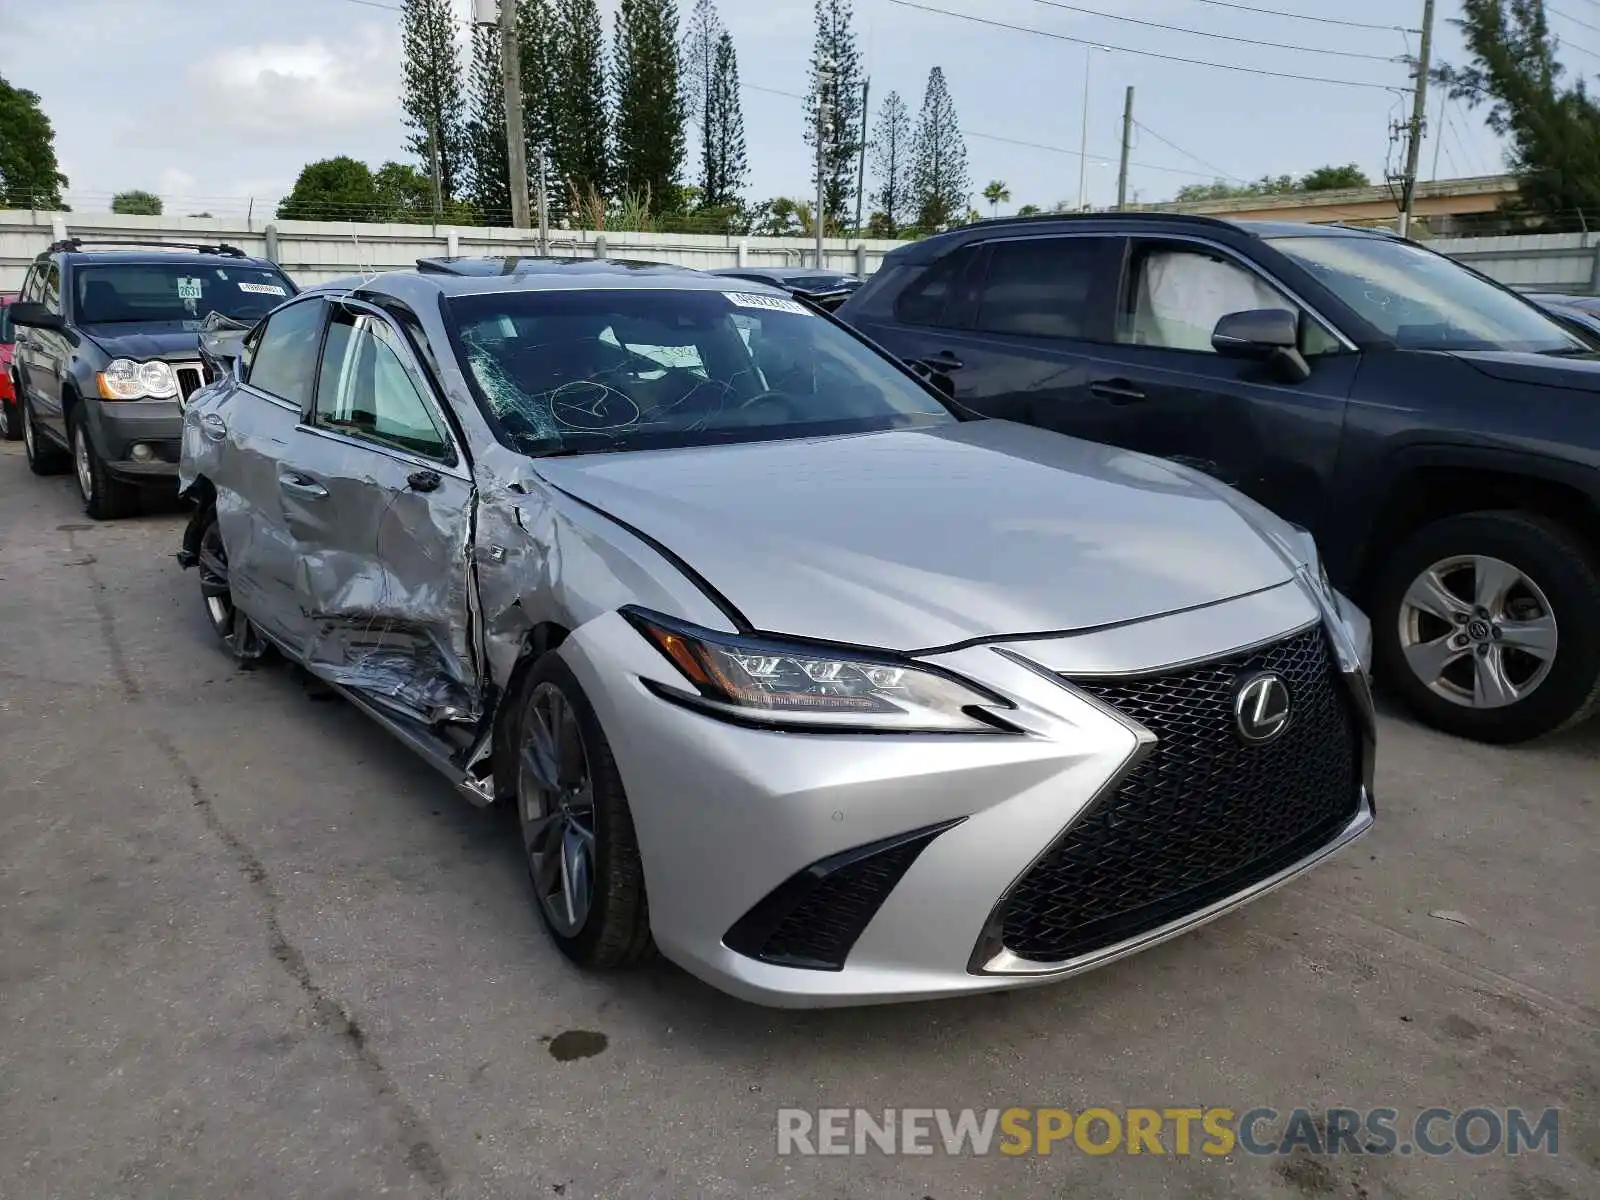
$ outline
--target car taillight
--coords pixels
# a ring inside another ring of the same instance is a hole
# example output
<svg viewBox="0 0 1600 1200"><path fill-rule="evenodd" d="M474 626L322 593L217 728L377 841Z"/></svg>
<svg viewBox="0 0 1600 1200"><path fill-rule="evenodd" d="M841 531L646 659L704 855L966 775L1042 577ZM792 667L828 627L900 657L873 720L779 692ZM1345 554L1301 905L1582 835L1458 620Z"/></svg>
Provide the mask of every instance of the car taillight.
<svg viewBox="0 0 1600 1200"><path fill-rule="evenodd" d="M13 400L15 397L12 382L8 372L0 371L0 400Z"/></svg>

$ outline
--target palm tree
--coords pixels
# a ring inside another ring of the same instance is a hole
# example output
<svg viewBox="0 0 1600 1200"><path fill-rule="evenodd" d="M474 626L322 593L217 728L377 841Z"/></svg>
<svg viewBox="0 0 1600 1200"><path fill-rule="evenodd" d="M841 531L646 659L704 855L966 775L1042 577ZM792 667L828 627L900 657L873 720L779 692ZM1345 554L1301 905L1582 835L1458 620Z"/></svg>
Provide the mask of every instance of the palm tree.
<svg viewBox="0 0 1600 1200"><path fill-rule="evenodd" d="M999 204L1011 201L1011 194L1007 184L1002 181L994 180L989 183L983 192L983 196L991 205L992 215L997 217Z"/></svg>

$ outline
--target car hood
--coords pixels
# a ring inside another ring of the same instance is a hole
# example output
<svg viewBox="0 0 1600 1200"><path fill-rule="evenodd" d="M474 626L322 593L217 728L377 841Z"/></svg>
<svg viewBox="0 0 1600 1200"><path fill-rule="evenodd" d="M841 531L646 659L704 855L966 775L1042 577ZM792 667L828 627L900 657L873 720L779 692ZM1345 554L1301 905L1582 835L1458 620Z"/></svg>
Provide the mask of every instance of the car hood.
<svg viewBox="0 0 1600 1200"><path fill-rule="evenodd" d="M1531 353L1473 351L1469 352L1453 352L1455 356L1485 375L1510 382L1600 392L1600 354L1587 357L1561 357Z"/></svg>
<svg viewBox="0 0 1600 1200"><path fill-rule="evenodd" d="M166 322L109 323L81 325L81 331L110 356L140 360L159 359L174 361L197 359L200 337L199 322L170 321Z"/></svg>
<svg viewBox="0 0 1600 1200"><path fill-rule="evenodd" d="M975 421L936 429L538 460L535 469L548 483L655 540L687 563L761 631L905 651L1013 635L1100 627L1201 606L1284 583L1295 566L1265 535L1232 492L1151 458L1001 421Z"/></svg>

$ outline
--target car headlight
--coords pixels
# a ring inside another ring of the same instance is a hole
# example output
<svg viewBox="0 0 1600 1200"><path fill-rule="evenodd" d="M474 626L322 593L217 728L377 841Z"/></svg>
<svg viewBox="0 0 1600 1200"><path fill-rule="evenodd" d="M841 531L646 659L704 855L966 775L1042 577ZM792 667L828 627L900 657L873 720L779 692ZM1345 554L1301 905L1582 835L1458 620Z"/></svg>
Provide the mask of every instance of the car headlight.
<svg viewBox="0 0 1600 1200"><path fill-rule="evenodd" d="M115 359L97 377L101 398L111 400L135 400L143 398L170 398L178 394L178 381L169 363L160 361L138 362L127 359Z"/></svg>
<svg viewBox="0 0 1600 1200"><path fill-rule="evenodd" d="M1011 708L1006 701L936 670L911 665L887 655L833 653L824 648L714 632L633 608L622 613L695 687L694 707L733 718L766 724L892 732L997 733L1008 728L985 710Z"/></svg>

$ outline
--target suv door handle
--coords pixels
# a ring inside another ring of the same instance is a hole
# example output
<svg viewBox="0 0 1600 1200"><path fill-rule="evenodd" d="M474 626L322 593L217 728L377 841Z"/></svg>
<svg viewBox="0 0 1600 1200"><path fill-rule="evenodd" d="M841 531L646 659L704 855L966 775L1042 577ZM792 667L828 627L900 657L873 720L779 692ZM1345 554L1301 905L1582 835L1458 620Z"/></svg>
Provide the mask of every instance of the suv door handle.
<svg viewBox="0 0 1600 1200"><path fill-rule="evenodd" d="M934 370L943 372L961 369L964 365L963 361L948 350L942 350L938 355L925 358L919 361Z"/></svg>
<svg viewBox="0 0 1600 1200"><path fill-rule="evenodd" d="M1099 380L1091 382L1089 386L1091 393L1116 405L1122 405L1141 402L1146 399L1146 394L1127 379L1116 378L1108 380Z"/></svg>
<svg viewBox="0 0 1600 1200"><path fill-rule="evenodd" d="M329 494L328 489L311 477L288 468L282 468L279 475L280 486L285 490L310 499L326 498Z"/></svg>

